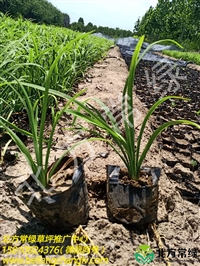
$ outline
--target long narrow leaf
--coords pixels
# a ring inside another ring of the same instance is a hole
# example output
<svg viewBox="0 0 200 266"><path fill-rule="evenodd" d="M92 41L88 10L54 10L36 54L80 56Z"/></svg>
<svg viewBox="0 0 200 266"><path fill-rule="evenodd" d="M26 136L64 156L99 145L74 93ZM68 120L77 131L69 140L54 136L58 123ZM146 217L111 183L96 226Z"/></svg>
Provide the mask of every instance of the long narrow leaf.
<svg viewBox="0 0 200 266"><path fill-rule="evenodd" d="M143 52L140 56L137 62L137 66L139 63L145 55L155 44L159 44L165 42L169 42L173 43L177 46L182 49L183 47L177 42L171 39L162 39L164 40L160 40L150 44L148 46Z"/></svg>
<svg viewBox="0 0 200 266"><path fill-rule="evenodd" d="M42 114L40 126L39 141L39 145L40 149L39 151L40 153L39 158L42 158L43 156L42 142L44 129L45 125L46 116L48 105L48 98L50 87L50 85L52 74L54 70L57 66L58 62L63 54L65 52L70 48L73 43L82 38L83 38L83 35L77 37L76 38L68 43L59 53L56 57L48 72L45 83L45 88L43 101ZM89 35L89 33L84 35L85 37Z"/></svg>
<svg viewBox="0 0 200 266"><path fill-rule="evenodd" d="M188 98L184 98L179 96L167 96L165 97L164 97L160 99L150 108L145 117L142 124L138 138L137 144L136 155L136 162L138 162L140 150L141 142L144 131L146 124L148 121L150 117L158 106L159 106L164 102L170 99L176 99L185 100L189 100Z"/></svg>
<svg viewBox="0 0 200 266"><path fill-rule="evenodd" d="M0 124L5 130L6 128L7 133L10 135L13 140L17 145L20 150L24 155L26 157L27 161L31 168L34 174L36 174L37 170L37 167L33 160L31 155L29 151L26 147L25 145L17 135L8 127L0 120Z"/></svg>
<svg viewBox="0 0 200 266"><path fill-rule="evenodd" d="M127 150L129 158L129 159L131 163L130 167L132 168L131 173L135 174L136 169L135 146L135 141L134 120L134 116L133 112L134 108L133 103L133 90L135 75L137 65L137 61L142 45L144 38L144 36L142 36L136 46L134 53L132 57L129 73L128 79L124 89L123 96L123 100L127 102L125 107L126 109L125 113L127 117L128 114L128 117L124 118L124 124L125 128L127 145L128 149ZM124 97L128 97L125 100ZM128 119L128 122L125 120Z"/></svg>

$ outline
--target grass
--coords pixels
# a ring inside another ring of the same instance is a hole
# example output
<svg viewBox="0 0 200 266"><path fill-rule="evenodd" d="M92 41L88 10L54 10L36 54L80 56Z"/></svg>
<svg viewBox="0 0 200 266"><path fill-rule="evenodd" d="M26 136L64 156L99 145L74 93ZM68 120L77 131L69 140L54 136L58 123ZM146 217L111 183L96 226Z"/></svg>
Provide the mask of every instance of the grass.
<svg viewBox="0 0 200 266"><path fill-rule="evenodd" d="M17 78L12 75L10 77L13 81L8 81L0 82L0 90L4 87L8 87L12 93L16 95L22 106L28 116L28 121L30 128L29 132L8 121L9 119L4 118L0 113L0 126L7 132L25 157L34 175L38 177L38 182L42 188L46 188L51 177L54 173L58 165L64 157L70 150L64 151L63 155L59 158L51 169L48 168L51 149L54 142L53 138L56 127L62 115L71 104L82 92L77 93L72 97L66 94L66 99L68 100L63 108L58 110L51 105L51 130L47 141L44 137L47 113L49 106L49 98L55 99L53 100L57 102L57 97L63 97L59 95L60 91L54 89L57 94L53 95L50 91L53 88L57 88L58 83L59 69L59 63L62 57L68 57L68 55L74 48L74 52L78 58L78 54L78 51L83 48L78 46L81 44L87 43L86 39L90 37L90 33L82 35L78 35L59 49L52 62L48 71L44 71L44 82L41 86L40 82L36 83L32 83L29 79L29 77L25 78L21 77ZM30 151L16 133L17 131L27 136L32 138L34 154L36 159L34 159ZM35 95L42 94L38 99L34 101L30 94L31 90ZM42 67L38 64L34 65L37 75L37 70L40 71ZM41 116L39 113L39 108L41 111ZM73 145L74 146L78 145L80 142ZM64 85L61 89L65 88ZM76 60L79 64L79 60ZM56 72L57 76L54 76Z"/></svg>
<svg viewBox="0 0 200 266"><path fill-rule="evenodd" d="M1 41L0 39L0 81L1 85L0 90L0 115L6 118L10 116L12 112L22 111L23 105L15 91L11 87L8 82L15 80L21 81L41 86L45 86L46 78L56 57L70 41L75 40L71 46L62 54L55 67L51 76L50 85L51 89L67 93L72 92L74 84L78 82L83 76L87 69L103 56L112 44L111 41L90 35L85 36L85 34L72 31L68 29L54 26L38 25L27 20L23 22L22 18L14 20L7 16L3 15L0 18ZM27 93L32 105L38 100L42 105L43 92L37 90L33 88L29 87ZM48 102L50 106L55 102L53 97L50 97ZM15 89L20 90L18 83L12 85Z"/></svg>
<svg viewBox="0 0 200 266"><path fill-rule="evenodd" d="M129 173L129 177L136 180L140 179L140 171L147 154L153 143L162 131L171 126L179 124L184 124L193 126L200 129L200 125L188 120L173 120L162 124L152 133L144 147L143 151L141 151L141 144L144 140L144 131L149 120L155 109L161 105L162 103L171 99L176 100L190 100L177 96L167 96L158 100L149 110L141 123L142 123L138 138L136 135L134 126L135 122L133 94L133 90L135 82L135 77L136 69L139 63L145 55L151 48L155 44L161 43L169 41L179 47L181 47L177 42L168 39L155 42L150 45L140 54L144 39L143 35L139 40L133 54L130 66L129 73L124 86L122 100L121 104L122 110L123 125L125 130L125 134L121 129L116 119L117 119L109 108L97 98L93 98L104 111L103 115L99 110L90 104L89 101L83 103L78 101L77 99L74 99L74 103L78 106L77 110L67 109L66 112L74 116L75 118L72 129L77 130L83 130L87 132L91 132L99 140L107 142L121 159L127 168ZM83 120L89 124L95 126L95 129L91 130L86 126L77 125L76 118ZM110 136L110 139L105 137L105 133ZM89 139L87 140L93 140L93 138Z"/></svg>
<svg viewBox="0 0 200 266"><path fill-rule="evenodd" d="M93 36L89 33L85 34L54 26L38 25L28 21L23 21L22 18L15 20L3 15L0 19L1 38L0 45L0 128L7 132L25 157L35 176L38 174L38 180L45 189L60 160L70 151L65 151L49 172L48 171L50 153L53 141L54 132L60 118L72 102L81 93L78 93L72 97L74 84L82 78L86 70L104 55L113 43L105 39ZM9 119L13 112L17 112L22 110L26 110L28 116L29 132L11 122L10 123ZM34 147L35 161L29 150L15 132L19 132L27 136L32 138ZM48 141L44 137L44 131L46 123L47 109L51 109L51 130ZM57 110L56 106L58 101L59 93L65 93L68 100L63 109ZM50 90L57 92L57 95L53 95Z"/></svg>
<svg viewBox="0 0 200 266"><path fill-rule="evenodd" d="M187 52L177 51L169 50L165 50L164 49L163 54L179 59L184 60L186 61L196 63L194 64L200 65L200 54L196 52Z"/></svg>

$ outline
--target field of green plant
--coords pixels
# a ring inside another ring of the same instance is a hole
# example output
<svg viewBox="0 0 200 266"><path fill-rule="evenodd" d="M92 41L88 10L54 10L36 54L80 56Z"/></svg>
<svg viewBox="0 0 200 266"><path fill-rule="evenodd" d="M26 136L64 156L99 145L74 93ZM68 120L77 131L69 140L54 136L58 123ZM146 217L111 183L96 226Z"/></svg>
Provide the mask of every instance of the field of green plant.
<svg viewBox="0 0 200 266"><path fill-rule="evenodd" d="M196 63L194 64L200 65L200 54L196 52L187 52L177 51L165 50L164 49L163 54L174 57L174 58L181 59L186 61Z"/></svg>
<svg viewBox="0 0 200 266"><path fill-rule="evenodd" d="M1 33L0 48L0 115L8 118L11 113L21 111L24 106L17 93L21 90L21 82L32 84L26 87L26 91L33 106L36 101L42 99L43 92L34 88L37 85L45 87L48 79L48 83L49 89L53 89L59 91L67 93L72 92L74 84L81 78L86 70L102 57L112 44L112 42L105 39L96 37L90 34L86 34L75 32L65 28L35 24L30 21L25 21L21 18L14 20L0 13L0 29ZM51 104L53 97L50 97L51 102L48 103Z"/></svg>

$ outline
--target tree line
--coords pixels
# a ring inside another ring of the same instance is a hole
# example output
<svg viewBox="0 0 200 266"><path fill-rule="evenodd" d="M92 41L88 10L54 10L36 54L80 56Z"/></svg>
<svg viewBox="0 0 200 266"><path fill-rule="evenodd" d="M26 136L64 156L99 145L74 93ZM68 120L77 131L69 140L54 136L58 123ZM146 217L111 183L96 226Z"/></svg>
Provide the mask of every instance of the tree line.
<svg viewBox="0 0 200 266"><path fill-rule="evenodd" d="M30 19L34 22L47 24L48 25L52 24L53 25L64 27L69 27L70 22L70 18L68 14L62 12L49 2L46 0L0 0L0 10L1 12L6 13L14 18L19 17L21 14L25 19Z"/></svg>
<svg viewBox="0 0 200 266"><path fill-rule="evenodd" d="M169 38L178 41L184 45L185 45L196 50L200 50L200 15L200 0L159 0L155 8L151 6L141 19L138 19L135 23L134 34L141 36L141 35L145 34L146 38L149 42L156 41L156 40Z"/></svg>
<svg viewBox="0 0 200 266"><path fill-rule="evenodd" d="M89 23L85 25L84 20L81 16L78 21L79 22L74 22L70 24L70 28L73 30L83 32L89 32L94 30L95 32L99 32L110 37L115 38L124 37L128 37L133 35L133 32L129 30L125 30L118 28L113 28L100 26L98 27L92 23L90 21Z"/></svg>
<svg viewBox="0 0 200 266"><path fill-rule="evenodd" d="M90 22L85 26L83 18L79 18L78 22L74 22L70 24L70 18L68 14L62 12L58 9L51 3L46 0L0 0L0 12L7 13L14 18L19 17L21 14L23 18L27 19L31 19L33 22L50 25L54 25L69 28L75 31L85 32L96 31L113 38L133 36L133 32L131 31L124 30L117 28L102 27L102 26L98 27Z"/></svg>

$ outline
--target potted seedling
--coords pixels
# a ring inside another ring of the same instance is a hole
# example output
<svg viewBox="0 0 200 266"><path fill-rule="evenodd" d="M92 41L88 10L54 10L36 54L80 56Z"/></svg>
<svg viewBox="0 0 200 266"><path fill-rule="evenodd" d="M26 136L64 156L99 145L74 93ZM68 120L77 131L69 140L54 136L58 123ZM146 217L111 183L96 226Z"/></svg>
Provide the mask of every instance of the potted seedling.
<svg viewBox="0 0 200 266"><path fill-rule="evenodd" d="M43 87L27 83L22 79L1 83L0 86L8 85L14 91L21 101L27 113L30 131L23 130L0 115L0 125L8 134L25 157L31 169L33 174L17 188L17 194L47 229L54 233L61 232L66 232L70 230L75 226L86 223L88 216L88 196L83 167L82 159L78 157L73 158L69 154L69 150L65 151L54 163L50 165L50 153L53 143L53 138L55 130L60 118L73 101L80 93L69 99L65 106L57 112L54 106L51 107L51 130L47 141L44 136L48 106L48 99L53 96L49 92L54 71L58 64L60 58L74 42L76 39L67 44L58 54L47 74L45 82ZM39 89L44 92L43 96L33 104L30 99L28 93L29 89ZM25 143L17 136L17 131L29 137L33 140L33 153L27 148ZM39 102L42 103L41 112L41 117L39 120ZM74 144L72 148L79 144Z"/></svg>
<svg viewBox="0 0 200 266"><path fill-rule="evenodd" d="M78 126L74 122L72 129L90 131L94 134L101 140L106 141L115 151L119 156L125 165L125 169L121 169L118 165L107 165L107 204L108 216L111 221L121 222L127 224L143 225L156 220L157 215L158 197L158 181L160 174L160 169L156 167L152 168L143 167L143 162L152 144L159 134L168 127L178 124L186 124L194 126L200 129L200 125L187 120L177 120L167 122L158 127L148 139L145 147L141 152L141 143L145 127L150 117L158 106L169 99L178 100L176 99L189 100L178 96L167 96L159 100L150 108L142 122L139 135L136 139L134 119L133 89L136 69L140 61L146 53L153 45L162 41L156 42L148 46L144 52L140 54L141 47L144 40L144 35L138 42L132 58L129 73L123 91L122 103L123 131L119 126L109 107L102 103L99 99L95 99L102 110L103 107L104 114L88 102L82 103L76 99L74 101L78 106L76 110L68 109L67 112L71 114L76 118L79 118L93 125L96 129L91 130L86 127ZM172 40L163 40L170 41L180 46L178 43ZM105 137L105 131L109 138Z"/></svg>

